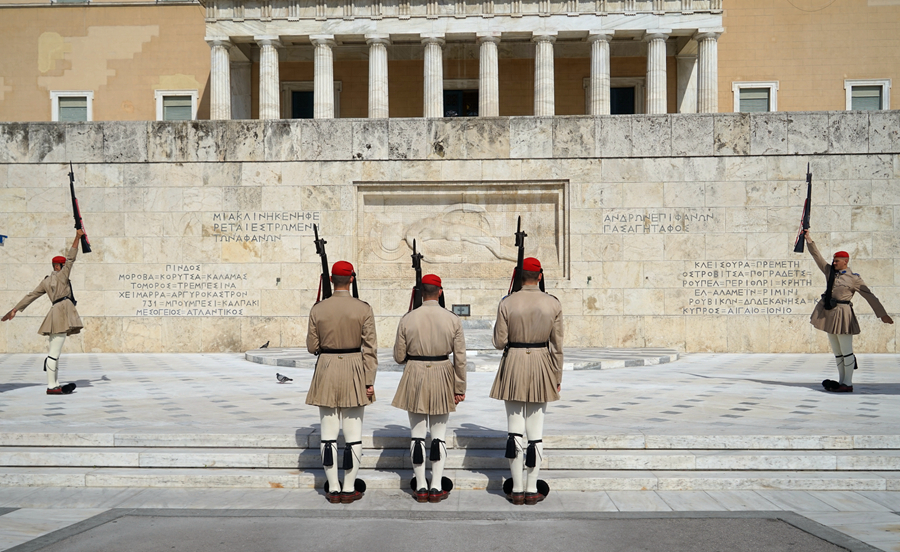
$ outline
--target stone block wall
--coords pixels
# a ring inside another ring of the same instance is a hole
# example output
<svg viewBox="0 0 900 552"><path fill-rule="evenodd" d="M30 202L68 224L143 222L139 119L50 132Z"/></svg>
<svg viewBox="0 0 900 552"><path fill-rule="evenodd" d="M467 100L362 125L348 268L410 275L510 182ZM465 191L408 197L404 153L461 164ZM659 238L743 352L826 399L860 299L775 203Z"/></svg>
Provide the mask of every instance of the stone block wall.
<svg viewBox="0 0 900 552"><path fill-rule="evenodd" d="M520 214L527 234L526 251L544 262L549 290L563 302L568 346L670 346L689 352L827 352L825 336L811 328L807 319L826 283L809 256L791 251L804 198L807 163L813 174L812 234L825 255L841 248L892 314L900 311L900 111L533 118L250 121L43 123L0 124L0 234L9 235L0 249L0 310L8 310L50 271L49 258L63 252L73 237L67 173L71 161L93 253L79 256L72 278L86 330L67 344L67 351L210 352L305 344L307 314L316 297L320 264L313 245L312 223L326 240L329 260L348 259L358 267L361 296L375 308L381 347L392 345L397 321L407 310L413 275L409 259L412 238L426 257L425 270L443 276L448 304L469 304L473 319L493 319L498 301L506 293L515 256L513 233ZM41 298L11 322L0 325L0 352L43 352L47 340L35 333L50 303ZM855 343L859 352L898 352L898 326L883 325L859 296L855 307L864 331Z"/></svg>

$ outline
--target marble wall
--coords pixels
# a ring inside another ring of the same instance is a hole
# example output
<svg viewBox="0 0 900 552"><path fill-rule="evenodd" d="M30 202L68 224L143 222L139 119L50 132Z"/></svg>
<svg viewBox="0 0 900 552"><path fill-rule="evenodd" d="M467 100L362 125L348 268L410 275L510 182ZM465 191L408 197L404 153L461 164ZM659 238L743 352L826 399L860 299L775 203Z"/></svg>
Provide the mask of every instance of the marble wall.
<svg viewBox="0 0 900 552"><path fill-rule="evenodd" d="M313 243L313 223L326 240L329 260L348 259L358 267L361 295L376 311L380 345L391 346L398 318L407 310L412 277L410 243L414 237L425 255L425 270L443 275L448 304L470 304L472 318L493 319L498 300L506 293L515 252L513 234L517 217L522 216L528 254L539 256L547 269L548 289L562 301L568 346L671 346L686 351L827 352L826 339L807 322L825 282L808 255L791 250L805 193L806 166L811 165L814 185L812 232L822 251L849 250L852 270L860 273L893 314L900 310L900 111L533 118L252 121L45 123L0 124L0 234L8 235L0 251L0 310L9 309L50 271L49 259L70 244L73 234L67 175L70 160L94 253L80 256L72 276L86 330L66 344L69 351L243 351L270 341L270 346L300 346L305 342L307 312L315 300L320 264ZM49 304L42 298L11 322L0 325L0 352L44 351L47 340L35 333ZM864 331L856 342L859 352L898 352L898 327L881 324L859 296L855 305Z"/></svg>

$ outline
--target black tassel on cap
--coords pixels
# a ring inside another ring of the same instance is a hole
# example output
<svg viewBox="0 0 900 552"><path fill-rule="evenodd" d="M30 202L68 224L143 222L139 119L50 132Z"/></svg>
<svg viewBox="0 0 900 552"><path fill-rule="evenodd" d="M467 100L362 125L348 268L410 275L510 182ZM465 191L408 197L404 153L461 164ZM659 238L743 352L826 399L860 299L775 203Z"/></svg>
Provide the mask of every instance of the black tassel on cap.
<svg viewBox="0 0 900 552"><path fill-rule="evenodd" d="M353 276L352 287L352 293L353 297L358 299L359 298L357 285L357 277L355 272L354 271L351 275Z"/></svg>
<svg viewBox="0 0 900 552"><path fill-rule="evenodd" d="M323 467L330 467L334 465L334 455L333 450L336 445L336 441L332 440L323 440L322 443L324 445L323 454Z"/></svg>
<svg viewBox="0 0 900 552"><path fill-rule="evenodd" d="M353 469L353 456L354 456L352 448L355 445L362 445L361 441L356 441L358 442L346 443L345 448L343 462L343 469L348 470Z"/></svg>
<svg viewBox="0 0 900 552"><path fill-rule="evenodd" d="M539 287L540 291L544 292L545 290L545 286L543 274L543 270L541 268L540 273L542 276L539 281Z"/></svg>
<svg viewBox="0 0 900 552"><path fill-rule="evenodd" d="M522 437L522 435L514 433L509 433L506 449L505 457L509 459L513 459L517 457L517 445L515 437Z"/></svg>
<svg viewBox="0 0 900 552"><path fill-rule="evenodd" d="M542 440L534 440L528 442L528 445L526 455L525 466L529 468L535 468L537 461L537 455L536 444L542 442Z"/></svg>
<svg viewBox="0 0 900 552"><path fill-rule="evenodd" d="M412 438L413 446L412 463L415 465L420 465L424 463L424 449L425 447L423 438Z"/></svg>
<svg viewBox="0 0 900 552"><path fill-rule="evenodd" d="M430 460L433 462L441 460L441 456L440 445L444 442L437 439L432 439L430 454Z"/></svg>

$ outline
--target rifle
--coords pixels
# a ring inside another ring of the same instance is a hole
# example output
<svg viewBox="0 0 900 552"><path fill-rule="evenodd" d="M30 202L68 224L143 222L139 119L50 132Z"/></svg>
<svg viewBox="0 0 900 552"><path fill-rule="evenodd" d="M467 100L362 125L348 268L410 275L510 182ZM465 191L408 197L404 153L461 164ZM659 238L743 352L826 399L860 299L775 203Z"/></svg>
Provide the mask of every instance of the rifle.
<svg viewBox="0 0 900 552"><path fill-rule="evenodd" d="M84 227L78 201L75 195L74 184L74 173L71 161L70 163L70 171L68 174L70 181L70 191L72 202L73 212L75 223L75 229L84 231ZM91 247L85 230L85 234L80 237L82 253L91 253Z"/></svg>
<svg viewBox="0 0 900 552"><path fill-rule="evenodd" d="M521 216L518 216L517 229L515 236L515 245L518 249L517 260L517 264L513 274L510 286L508 293L520 291L522 287L522 270L524 258L524 240L527 235L524 231L521 230Z"/></svg>
<svg viewBox="0 0 900 552"><path fill-rule="evenodd" d="M316 301L317 303L321 300L330 298L332 295L332 291L327 256L325 249L325 244L327 243L324 239L320 239L318 235L317 225L314 223L314 228L316 253L321 257L322 271L320 278L319 288Z"/></svg>
<svg viewBox="0 0 900 552"><path fill-rule="evenodd" d="M422 296L422 276L421 261L424 256L416 251L416 241L414 238L413 243L413 252L411 256L412 260L412 267L415 271L415 284L412 290L409 311L413 310L421 306L423 301Z"/></svg>
<svg viewBox="0 0 900 552"><path fill-rule="evenodd" d="M804 231L810 228L811 195L812 187L812 176L809 163L808 164L806 179L807 185L807 197L804 206L801 218L801 222L797 237L795 241L794 250L795 253L804 253L805 241Z"/></svg>

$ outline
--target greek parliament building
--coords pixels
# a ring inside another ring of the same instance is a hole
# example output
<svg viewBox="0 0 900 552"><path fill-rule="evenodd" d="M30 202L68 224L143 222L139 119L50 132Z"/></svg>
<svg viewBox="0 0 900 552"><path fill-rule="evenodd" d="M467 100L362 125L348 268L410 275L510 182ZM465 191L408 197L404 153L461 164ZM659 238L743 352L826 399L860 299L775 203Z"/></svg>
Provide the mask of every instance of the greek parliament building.
<svg viewBox="0 0 900 552"><path fill-rule="evenodd" d="M891 84L900 80L900 0L204 0L200 3L169 0L0 0L0 205L0 301L8 310L48 273L50 257L64 252L73 235L67 172L71 166L93 253L80 254L71 278L85 326L66 350L172 352L243 351L261 346L303 346L321 267L313 242L313 224L327 241L328 260L349 259L357 268L361 296L375 311L380 346L389 347L410 299L412 244L424 255L424 270L443 277L447 302L472 328L490 326L516 260L514 233L521 216L527 254L542 260L548 289L563 305L567 347L674 347L686 352L827 352L827 341L807 320L826 283L808 253L793 252L810 167L813 177L811 232L825 256L841 248L891 313L900 312L900 117ZM35 333L49 305L40 300L0 329L0 352L43 351L46 339ZM881 324L860 297L854 305L862 327L856 348L865 353L898 352L898 326Z"/></svg>

